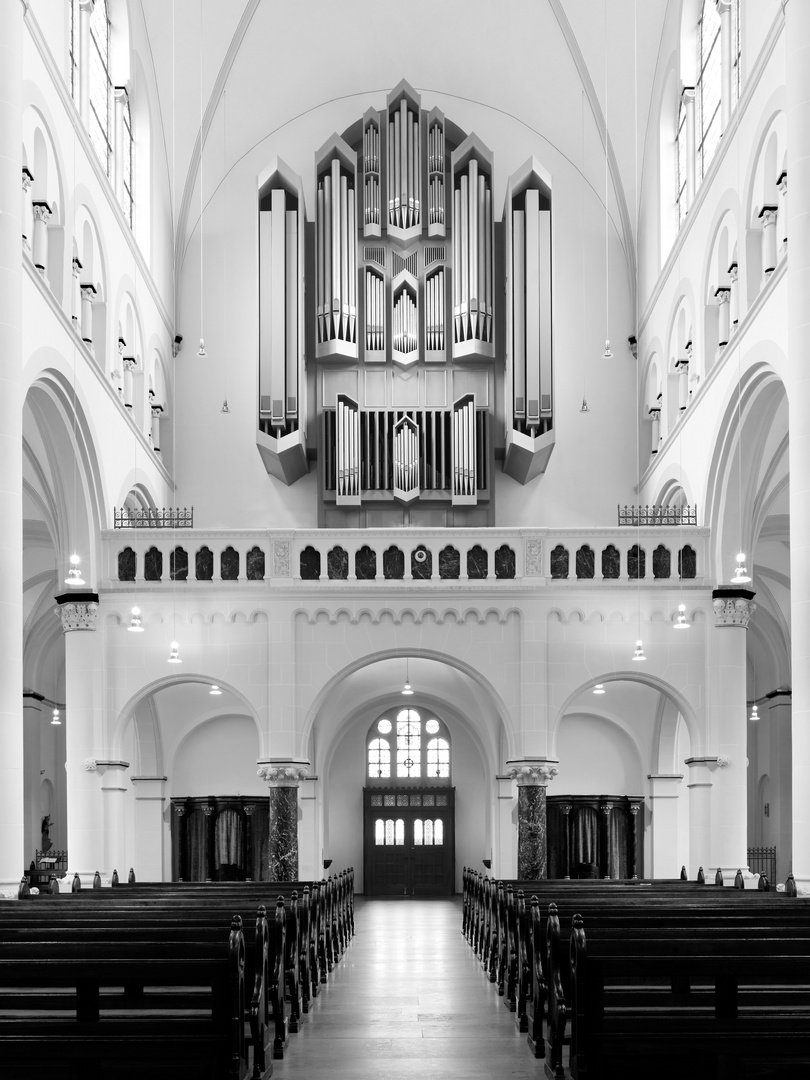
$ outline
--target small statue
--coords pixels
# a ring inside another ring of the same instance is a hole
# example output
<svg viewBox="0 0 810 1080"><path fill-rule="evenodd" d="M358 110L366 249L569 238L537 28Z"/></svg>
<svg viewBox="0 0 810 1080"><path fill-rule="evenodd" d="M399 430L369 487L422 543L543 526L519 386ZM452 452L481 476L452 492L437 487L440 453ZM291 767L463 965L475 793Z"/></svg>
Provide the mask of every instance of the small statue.
<svg viewBox="0 0 810 1080"><path fill-rule="evenodd" d="M49 830L52 823L50 816L46 814L42 819L41 828L41 850L42 854L46 854L53 845L49 835Z"/></svg>

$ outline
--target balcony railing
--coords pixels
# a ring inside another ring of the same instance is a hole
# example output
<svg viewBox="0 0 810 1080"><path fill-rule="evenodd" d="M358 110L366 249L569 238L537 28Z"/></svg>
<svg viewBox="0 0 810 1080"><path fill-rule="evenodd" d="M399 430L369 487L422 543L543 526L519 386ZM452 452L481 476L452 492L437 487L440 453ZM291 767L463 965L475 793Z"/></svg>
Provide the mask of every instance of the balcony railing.
<svg viewBox="0 0 810 1080"><path fill-rule="evenodd" d="M697 526L697 505L680 507L644 506L624 506L618 505L618 525L636 527L665 527Z"/></svg>
<svg viewBox="0 0 810 1080"><path fill-rule="evenodd" d="M685 538L682 529L652 528L589 530L473 529L436 529L212 531L179 529L169 533L163 524L151 535L125 539L117 529L104 532L105 561L102 588L117 588L128 583L266 583L279 586L293 582L309 583L376 582L397 589L397 583L449 588L456 582L502 585L519 582L525 587L559 583L562 588L580 585L613 587L640 579L652 585L672 586L682 579L701 585L708 572L708 528L692 529Z"/></svg>
<svg viewBox="0 0 810 1080"><path fill-rule="evenodd" d="M149 529L166 528L170 529L193 528L193 508L133 509L124 507L114 509L114 529L121 529L145 528Z"/></svg>

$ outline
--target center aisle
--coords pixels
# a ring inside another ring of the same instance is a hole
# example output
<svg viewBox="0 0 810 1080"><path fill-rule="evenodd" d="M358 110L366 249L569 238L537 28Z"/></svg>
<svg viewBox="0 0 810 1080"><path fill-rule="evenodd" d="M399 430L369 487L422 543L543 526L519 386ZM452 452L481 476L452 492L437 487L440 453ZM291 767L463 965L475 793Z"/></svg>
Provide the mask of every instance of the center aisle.
<svg viewBox="0 0 810 1080"><path fill-rule="evenodd" d="M355 936L306 1016L300 1032L291 1036L285 1060L274 1062L274 1077L278 1080L408 1080L422 1076L453 1080L536 1079L543 1075L543 1063L532 1058L526 1035L518 1032L514 1013L509 1012L461 932L461 899L414 900L410 899L366 900L358 897L355 903Z"/></svg>

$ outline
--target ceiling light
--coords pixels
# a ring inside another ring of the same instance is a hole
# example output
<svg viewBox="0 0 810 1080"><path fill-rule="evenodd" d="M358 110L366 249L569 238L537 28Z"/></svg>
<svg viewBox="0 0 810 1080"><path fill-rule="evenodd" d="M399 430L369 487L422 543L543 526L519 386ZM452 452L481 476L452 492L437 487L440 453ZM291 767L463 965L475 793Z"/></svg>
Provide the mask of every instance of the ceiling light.
<svg viewBox="0 0 810 1080"><path fill-rule="evenodd" d="M606 692L603 684L596 684L593 689L593 693L598 695L605 694Z"/></svg>
<svg viewBox="0 0 810 1080"><path fill-rule="evenodd" d="M80 566L81 561L79 555L75 553L70 556L70 568L67 576L65 580L65 584L72 587L77 587L84 586L85 582L82 576Z"/></svg>
<svg viewBox="0 0 810 1080"><path fill-rule="evenodd" d="M644 653L642 640L638 639L636 643L635 651L631 659L637 662L646 661L646 657Z"/></svg>
<svg viewBox="0 0 810 1080"><path fill-rule="evenodd" d="M611 348L609 339L606 339L605 344L605 348L601 358L605 359L609 359L613 358L613 354Z"/></svg>
<svg viewBox="0 0 810 1080"><path fill-rule="evenodd" d="M52 719L50 723L54 726L61 726L60 711L58 706L54 706Z"/></svg>
<svg viewBox="0 0 810 1080"><path fill-rule="evenodd" d="M677 630L682 630L689 629L691 624L689 622L685 613L686 609L684 604L679 604L678 609L678 615L673 628Z"/></svg>
<svg viewBox="0 0 810 1080"><path fill-rule="evenodd" d="M407 696L412 695L414 692L411 687L409 680L409 663L406 658L406 678L401 694Z"/></svg>
<svg viewBox="0 0 810 1080"><path fill-rule="evenodd" d="M752 580L747 571L745 564L745 553L739 552L736 557L737 564L734 575L731 579L731 583L736 585L747 584Z"/></svg>
<svg viewBox="0 0 810 1080"><path fill-rule="evenodd" d="M132 608L131 615L131 619L129 627L127 628L129 632L144 632L144 628L141 623L140 610L137 606Z"/></svg>
<svg viewBox="0 0 810 1080"><path fill-rule="evenodd" d="M209 694L213 696L221 695L222 692L219 686L214 683L209 690Z"/></svg>
<svg viewBox="0 0 810 1080"><path fill-rule="evenodd" d="M227 398L225 398L221 407L221 413L230 413L230 410Z"/></svg>
<svg viewBox="0 0 810 1080"><path fill-rule="evenodd" d="M758 712L758 708L756 700L752 705L751 713L749 719L753 722L758 722L760 718Z"/></svg>
<svg viewBox="0 0 810 1080"><path fill-rule="evenodd" d="M205 348L204 340L201 336L197 356L203 358L207 356Z"/></svg>
<svg viewBox="0 0 810 1080"><path fill-rule="evenodd" d="M584 413L588 413L590 410L587 401L585 397L583 397L579 412Z"/></svg>
<svg viewBox="0 0 810 1080"><path fill-rule="evenodd" d="M179 645L177 641L171 641L171 652L167 662L169 663L178 664L182 662L179 656Z"/></svg>

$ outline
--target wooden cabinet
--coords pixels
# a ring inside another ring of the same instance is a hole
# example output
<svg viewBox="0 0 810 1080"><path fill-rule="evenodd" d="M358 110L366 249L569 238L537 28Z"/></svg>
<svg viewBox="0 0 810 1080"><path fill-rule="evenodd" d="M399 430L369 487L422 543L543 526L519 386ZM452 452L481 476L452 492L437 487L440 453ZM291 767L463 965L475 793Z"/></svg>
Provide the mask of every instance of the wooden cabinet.
<svg viewBox="0 0 810 1080"><path fill-rule="evenodd" d="M269 880L268 834L269 830L269 797L212 796L172 798L171 828L172 838L172 880L197 881Z"/></svg>
<svg viewBox="0 0 810 1080"><path fill-rule="evenodd" d="M641 796L618 796L604 795L582 796L556 795L547 797L548 878L630 878L643 876L643 850L644 804Z"/></svg>

